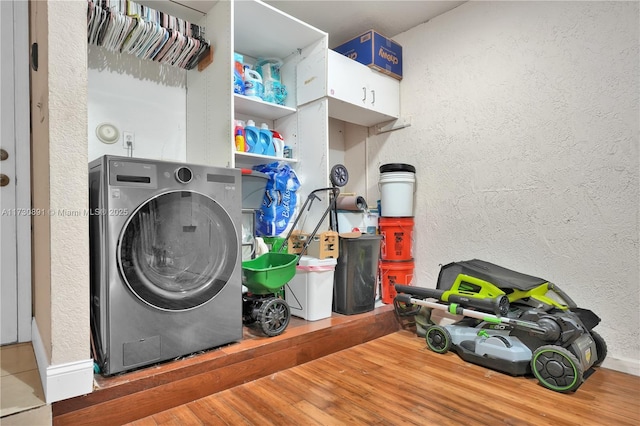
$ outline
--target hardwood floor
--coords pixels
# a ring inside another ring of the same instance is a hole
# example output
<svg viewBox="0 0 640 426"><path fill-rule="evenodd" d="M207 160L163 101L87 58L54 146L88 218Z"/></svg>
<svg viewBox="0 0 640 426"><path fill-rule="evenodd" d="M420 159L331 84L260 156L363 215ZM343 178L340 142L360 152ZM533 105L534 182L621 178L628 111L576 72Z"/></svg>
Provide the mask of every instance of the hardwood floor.
<svg viewBox="0 0 640 426"><path fill-rule="evenodd" d="M256 334L247 326L242 341L177 360L110 377L95 376L95 390L89 394L57 402L52 405L53 425L118 425L133 421L159 412L295 366L397 331L400 327L391 305L384 305L370 312L356 315L342 315L333 313L332 317L311 322L292 317L291 322L283 334L271 338Z"/></svg>
<svg viewBox="0 0 640 426"><path fill-rule="evenodd" d="M323 357L141 419L130 424L136 426L209 424L234 425L327 425L356 424L481 425L640 425L640 377L601 368L596 370L574 394L561 394L541 387L534 378L510 376L465 362L454 353L439 355L428 350L423 340L410 331L402 330Z"/></svg>

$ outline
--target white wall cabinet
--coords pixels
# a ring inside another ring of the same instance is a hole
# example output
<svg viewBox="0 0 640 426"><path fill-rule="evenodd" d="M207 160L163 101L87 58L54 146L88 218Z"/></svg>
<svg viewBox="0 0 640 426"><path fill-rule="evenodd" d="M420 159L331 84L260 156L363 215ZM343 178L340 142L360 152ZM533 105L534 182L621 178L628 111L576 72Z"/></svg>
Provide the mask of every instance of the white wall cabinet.
<svg viewBox="0 0 640 426"><path fill-rule="evenodd" d="M323 97L328 97L329 116L334 118L368 127L377 124L393 120L399 117L400 102L399 95L399 81L370 68L329 49L312 54L299 62L297 70L298 84L297 94L298 105L302 105Z"/></svg>

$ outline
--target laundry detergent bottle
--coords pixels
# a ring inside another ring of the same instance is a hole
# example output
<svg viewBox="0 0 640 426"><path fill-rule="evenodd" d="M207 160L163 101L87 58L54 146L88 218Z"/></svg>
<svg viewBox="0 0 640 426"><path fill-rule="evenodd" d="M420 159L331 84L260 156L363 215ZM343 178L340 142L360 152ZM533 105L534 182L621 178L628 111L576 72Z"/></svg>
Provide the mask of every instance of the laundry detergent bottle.
<svg viewBox="0 0 640 426"><path fill-rule="evenodd" d="M264 94L264 88L261 75L256 71L245 67L244 74L244 80L245 96L252 97L250 98L261 100Z"/></svg>
<svg viewBox="0 0 640 426"><path fill-rule="evenodd" d="M247 147L245 141L244 123L240 120L236 120L234 131L234 135L236 151L243 152L247 151Z"/></svg>
<svg viewBox="0 0 640 426"><path fill-rule="evenodd" d="M275 150L272 139L272 135L271 131L266 123L262 123L261 125L259 137L260 143L263 147L263 154L270 156L275 156Z"/></svg>
<svg viewBox="0 0 640 426"><path fill-rule="evenodd" d="M284 156L284 139L280 134L280 133L274 130L272 130L272 138L273 144L275 151L275 156L281 158L285 157Z"/></svg>
<svg viewBox="0 0 640 426"><path fill-rule="evenodd" d="M261 144L259 138L260 130L255 126L255 122L252 120L248 120L247 125L244 129L245 133L245 140L246 148L247 152L258 154L264 154L264 148Z"/></svg>
<svg viewBox="0 0 640 426"><path fill-rule="evenodd" d="M244 56L238 53L234 53L234 93L245 95L244 78L243 57Z"/></svg>

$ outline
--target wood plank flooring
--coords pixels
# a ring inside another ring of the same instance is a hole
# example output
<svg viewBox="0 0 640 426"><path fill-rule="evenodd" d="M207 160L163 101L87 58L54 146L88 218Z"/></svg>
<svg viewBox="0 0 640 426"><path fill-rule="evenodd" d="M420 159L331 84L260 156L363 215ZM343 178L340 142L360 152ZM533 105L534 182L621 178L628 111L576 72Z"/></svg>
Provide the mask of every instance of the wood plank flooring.
<svg viewBox="0 0 640 426"><path fill-rule="evenodd" d="M245 335L242 341L198 354L111 377L95 376L95 390L89 394L57 402L52 405L54 425L118 425L133 421L162 411L295 366L397 331L400 327L391 305L385 305L366 313L355 315L332 314L331 318L311 322L293 317L289 326L282 335L270 338L260 335L245 327Z"/></svg>
<svg viewBox="0 0 640 426"><path fill-rule="evenodd" d="M217 393L135 421L131 426L182 425L404 425L565 425L640 425L640 377L601 368L596 370L574 394L561 394L542 387L532 377L514 377L465 362L454 353L439 355L428 350L423 340L410 331L401 330L376 339Z"/></svg>

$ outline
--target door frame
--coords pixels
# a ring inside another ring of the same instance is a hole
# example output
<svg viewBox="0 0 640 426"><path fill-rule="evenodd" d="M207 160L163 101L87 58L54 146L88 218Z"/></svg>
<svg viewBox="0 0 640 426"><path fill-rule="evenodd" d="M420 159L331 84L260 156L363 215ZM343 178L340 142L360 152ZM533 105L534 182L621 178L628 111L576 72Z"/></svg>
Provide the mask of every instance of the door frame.
<svg viewBox="0 0 640 426"><path fill-rule="evenodd" d="M29 54L30 50L29 41L29 1L17 0L14 4L14 22L19 23L14 28L14 79L16 87L15 93L16 147L16 178L22 188L16 190L16 206L20 208L31 209L31 163L30 116L30 94L29 71L30 61ZM30 216L18 217L17 226L17 267L18 289L18 342L31 341L33 312L32 303L31 220Z"/></svg>
<svg viewBox="0 0 640 426"><path fill-rule="evenodd" d="M14 152L15 170L13 178L15 183L15 211L31 212L31 174L30 107L29 64L29 19L28 14L29 2L22 0L11 0L11 7L12 15L2 17L4 25L10 25L13 29L13 59L12 63L13 95ZM16 270L17 302L17 343L32 341L32 275L31 252L31 214L26 214L15 215L16 225Z"/></svg>

